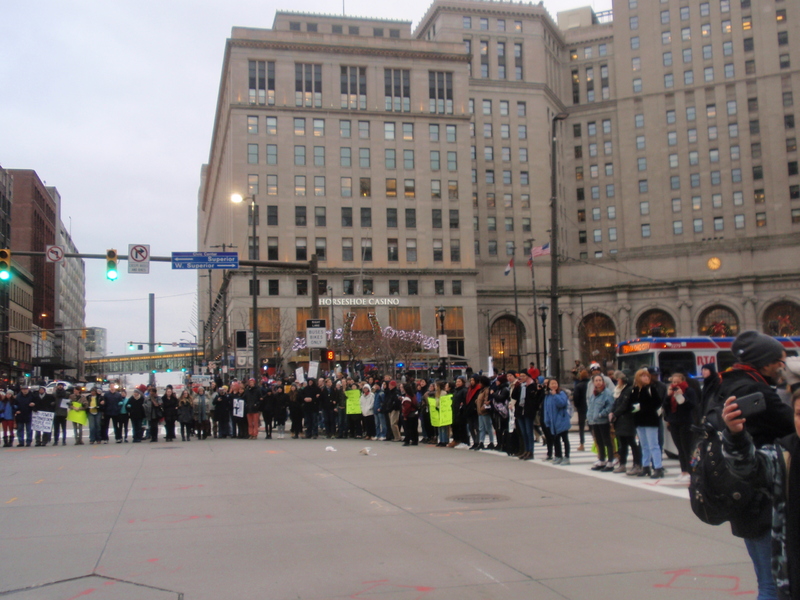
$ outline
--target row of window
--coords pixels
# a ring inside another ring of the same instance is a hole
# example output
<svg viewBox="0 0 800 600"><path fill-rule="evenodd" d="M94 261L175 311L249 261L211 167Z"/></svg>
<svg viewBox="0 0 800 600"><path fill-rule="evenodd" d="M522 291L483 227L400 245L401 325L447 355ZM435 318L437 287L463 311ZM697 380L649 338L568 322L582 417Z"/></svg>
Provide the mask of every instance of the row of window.
<svg viewBox="0 0 800 600"><path fill-rule="evenodd" d="M494 128L492 123L483 123L482 130L484 139L491 139L494 135ZM510 139L511 135L511 126L508 124L500 124L500 139ZM517 139L523 140L527 139L527 125L521 124L517 126ZM470 137L473 138L476 136L476 126L474 122L470 122Z"/></svg>
<svg viewBox="0 0 800 600"><path fill-rule="evenodd" d="M267 105L274 105L276 97L275 61L248 60L248 99L250 104ZM341 65L339 69L340 79L340 108L350 110L367 110L367 67ZM322 64L295 63L295 106L322 108ZM411 112L410 70L405 69L384 68L384 93L385 111ZM428 71L428 88L429 112L439 114L453 114L453 72Z"/></svg>
<svg viewBox="0 0 800 600"><path fill-rule="evenodd" d="M295 206L295 216L294 223L296 227L307 227L309 220L308 208L304 206ZM316 206L314 210L313 220L316 227L327 227L327 206ZM372 207L360 207L360 228L373 228L373 214ZM415 229L417 225L417 210L413 208L407 208L403 210L406 229ZM353 227L353 207L341 207L341 227L346 228ZM398 227L398 217L399 213L397 208L387 208L385 226L390 229ZM431 228L436 229L442 229L444 211L440 209L431 209ZM458 209L450 209L447 213L449 229L460 229L460 213ZM272 205L267 207L267 226L278 226L277 206ZM256 220L258 224L258 211L256 211Z"/></svg>
<svg viewBox="0 0 800 600"><path fill-rule="evenodd" d="M347 35L361 35L362 29L367 30L369 28L351 25L346 28ZM345 34L345 26L332 23L330 33L337 34ZM385 37L385 31L383 27L372 27L372 37ZM313 33L319 33L319 28L317 23L307 22L305 31ZM290 31L301 31L301 22L290 21L289 26ZM390 28L388 31L388 38L400 38L400 30Z"/></svg>
<svg viewBox="0 0 800 600"><path fill-rule="evenodd" d="M396 122L383 122L383 139L390 141L401 139L405 141L415 141L415 130L414 123L401 123L399 129ZM294 117L293 122L293 131L295 136L305 136L307 132L307 120L311 123L310 133L314 137L324 137L326 132L326 120L322 118L307 119L302 117ZM457 140L457 130L456 125L447 125L443 127L435 123L429 123L428 128L428 139L433 142L445 141L454 144ZM339 124L339 136L343 139L351 139L353 135L353 122L348 119L340 119ZM371 131L371 122L365 120L356 122L357 133L359 139L370 139ZM265 119L267 135L278 135L278 117L268 115ZM259 133L259 117L251 115L247 117L248 134L255 135ZM444 137L440 136L443 129Z"/></svg>
<svg viewBox="0 0 800 600"><path fill-rule="evenodd" d="M508 80L508 67L513 66L514 80L519 81L523 81L523 51L521 43L513 43L513 65L508 64L506 53L506 42L496 41L495 46L496 65L493 70L496 79ZM479 58L480 78L486 79L490 78L489 45L489 40L479 40ZM468 55L472 56L472 39L463 39L465 49ZM468 66L470 76L474 75L471 61Z"/></svg>
<svg viewBox="0 0 800 600"><path fill-rule="evenodd" d="M518 249L515 241L506 241L504 245L505 247L505 256L510 257L516 256ZM498 255L498 240L487 240L487 256L494 257ZM523 246L522 255L526 257L530 256L531 250L531 243L527 240ZM480 257L481 253L481 247L480 240L476 239L474 242L474 252L476 257Z"/></svg>
<svg viewBox="0 0 800 600"><path fill-rule="evenodd" d="M756 188L754 192L754 204L762 204L766 203L766 194L764 188ZM711 197L712 208L718 209L723 207L723 197L721 193L713 193ZM732 202L734 206L744 206L744 196L742 191L733 191L732 196ZM800 199L800 185L794 184L789 186L789 196L790 200ZM702 196L692 196L691 201L692 210L702 210ZM682 211L682 200L678 198L672 198L672 211L677 213ZM789 162L789 176L798 175L798 161ZM600 186L590 187L591 198L597 201L600 197ZM649 201L640 201L640 214L644 215L649 214ZM585 201L585 189L581 186L577 191L577 201ZM600 216L600 208L592 208L593 220L598 220ZM612 205L609 209L608 219L615 219L615 209ZM585 220L585 209L579 209L579 221ZM610 195L607 189L607 198L613 198L614 194L612 189Z"/></svg>
<svg viewBox="0 0 800 600"><path fill-rule="evenodd" d="M294 175L294 196L303 197L311 194L318 197L327 196L327 176L319 176L307 177L303 175ZM372 178L368 177L355 178L351 177L339 177L339 195L346 198L353 197L354 191L354 185L358 185L357 192L358 196L365 198L373 197ZM417 193L416 179L409 178L400 180L396 178L386 178L384 194L386 198L397 198L399 181L402 185L402 192L405 198L412 200L416 198ZM266 178L266 196L278 196L278 175L268 174ZM430 197L434 200L442 200L442 180L435 179L430 181ZM248 195L257 195L260 191L260 176L252 174L248 178ZM446 180L448 200L459 200L458 180ZM524 177L520 177L520 181L527 181L527 171ZM309 190L308 185L309 180L313 182L313 188Z"/></svg>
<svg viewBox="0 0 800 600"><path fill-rule="evenodd" d="M523 33L522 21L514 20L510 27L509 31L517 33ZM489 18L478 18L477 21L479 30L485 31L489 30ZM495 19L495 30L501 32L506 32L506 19ZM464 16L462 19L462 25L463 29L473 29L473 18L470 16Z"/></svg>
<svg viewBox="0 0 800 600"><path fill-rule="evenodd" d="M341 261L346 262L354 262L354 238L341 238ZM295 261L308 261L308 238L298 236L295 240ZM373 238L361 238L361 244L359 256L361 262L373 262ZM400 255L400 246L397 238L387 238L387 262L398 262ZM274 261L280 260L278 237L267 237L267 260ZM405 239L406 263L416 263L418 259L416 238ZM444 262L445 246L443 239L432 239L432 256L433 262ZM314 241L314 251L318 260L323 261L327 260L327 237L317 237ZM449 258L451 262L461 262L461 247L459 239L449 239ZM251 260L260 260L260 238L256 236L254 245L252 236L248 236L249 255Z"/></svg>
<svg viewBox="0 0 800 600"><path fill-rule="evenodd" d="M373 279L363 279L343 278L342 283L342 296L355 295L359 292L364 295L375 295L375 283ZM304 296L309 295L309 281L305 279L296 279L295 295ZM419 295L419 281L415 279L405 280L407 295L412 296ZM393 296L400 295L401 280L391 279L388 282L388 295ZM268 296L280 296L279 280L271 278L268 282ZM450 280L450 295L462 296L463 285L461 280ZM434 295L445 295L446 280L433 280ZM323 297L330 292L327 279L318 279L318 294Z"/></svg>
<svg viewBox="0 0 800 600"><path fill-rule="evenodd" d="M294 166L301 166L312 165L318 167L324 167L326 163L326 146L312 146L313 162L307 158L307 147L302 145L295 145L293 155ZM429 168L433 171L441 170L443 153L446 160L446 167L448 171L458 171L457 151L441 152L433 149L429 154ZM348 168L353 166L353 152L351 147L341 147L339 154L339 166ZM384 154L384 160L385 168L393 170L397 168L398 155L396 149L385 149ZM371 148L358 148L358 166L366 169L371 168ZM410 170L415 170L415 150L402 150L403 169ZM267 144L266 149L266 165L278 165L278 145ZM259 144L248 144L247 154L248 164L259 164Z"/></svg>
<svg viewBox="0 0 800 600"><path fill-rule="evenodd" d="M509 232L513 232L515 229L515 217L504 217L504 231ZM497 217L493 216L488 216L486 219L487 231L492 232L497 231ZM531 217L521 217L521 232L531 232ZM475 231L478 231L480 222L477 216L473 218L473 227Z"/></svg>
<svg viewBox="0 0 800 600"><path fill-rule="evenodd" d="M493 113L493 101L490 99L483 99L481 102L481 114L485 116L491 116ZM497 100L498 110L498 114L501 116L510 116L510 102L507 100ZM516 101L516 113L518 117L525 117L527 112L527 106L525 101ZM471 98L469 99L468 110L469 114L475 114L475 100Z"/></svg>
<svg viewBox="0 0 800 600"><path fill-rule="evenodd" d="M501 147L499 158L502 162L511 162L512 151L511 147ZM485 161L489 161L491 162L495 160L494 146L485 146L484 148L483 157ZM521 163L528 163L528 151L527 147L520 147L518 150L518 155L517 160ZM471 146L471 160L476 160L477 158L476 146Z"/></svg>

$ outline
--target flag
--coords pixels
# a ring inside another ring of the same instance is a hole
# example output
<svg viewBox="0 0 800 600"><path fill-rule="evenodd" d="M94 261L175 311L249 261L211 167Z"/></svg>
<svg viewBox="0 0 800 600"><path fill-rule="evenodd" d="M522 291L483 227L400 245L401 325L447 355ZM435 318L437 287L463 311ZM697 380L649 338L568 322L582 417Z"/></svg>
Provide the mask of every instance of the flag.
<svg viewBox="0 0 800 600"><path fill-rule="evenodd" d="M505 269L504 274L505 275L507 276L512 270L514 266L514 260L512 256L512 258Z"/></svg>
<svg viewBox="0 0 800 600"><path fill-rule="evenodd" d="M531 260L537 256L541 256L550 255L550 247L548 242L546 244L532 248L531 253Z"/></svg>

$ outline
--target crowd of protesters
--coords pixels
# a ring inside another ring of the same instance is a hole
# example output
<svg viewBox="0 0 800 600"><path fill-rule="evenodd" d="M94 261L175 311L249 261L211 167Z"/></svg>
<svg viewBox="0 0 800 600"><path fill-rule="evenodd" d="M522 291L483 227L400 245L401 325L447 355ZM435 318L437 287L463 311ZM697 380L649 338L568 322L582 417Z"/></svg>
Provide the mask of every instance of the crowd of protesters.
<svg viewBox="0 0 800 600"><path fill-rule="evenodd" d="M188 386L177 393L168 385L161 394L156 387L141 385L127 392L113 384L105 393L97 386L82 394L59 384L51 395L42 387L34 391L23 386L17 394L9 390L0 402L5 447L13 444L15 432L18 446L65 445L69 411L85 412L85 426L71 419L75 445L110 443L131 443L167 441L215 438L258 439L263 430L265 439L297 438L351 438L402 443L407 446L422 444L503 452L523 460L534 460L534 446L539 443L542 460L569 466L571 449L568 435L576 411L581 452L585 447L585 423L589 426L597 455L593 469L638 476L663 477L661 420L664 415L679 451L682 473L688 472L688 430L698 395L682 375L675 375L667 386L645 368L630 377L619 371L604 375L596 362L587 369L576 366L571 393L556 379L543 377L532 363L527 371L510 371L490 377L477 373L451 381L404 378L399 382L388 376L367 376L360 380L343 374L304 381L232 381L230 385ZM52 433L31 432L31 419L36 410L55 412ZM354 389L359 399L356 415L346 397ZM449 413L439 420L440 410Z"/></svg>

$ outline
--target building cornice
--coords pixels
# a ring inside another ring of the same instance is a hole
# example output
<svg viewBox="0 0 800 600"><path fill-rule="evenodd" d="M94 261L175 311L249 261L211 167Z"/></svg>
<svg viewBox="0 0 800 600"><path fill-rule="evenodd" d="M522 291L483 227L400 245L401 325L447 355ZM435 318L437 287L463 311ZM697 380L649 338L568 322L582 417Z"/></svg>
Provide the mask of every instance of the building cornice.
<svg viewBox="0 0 800 600"><path fill-rule="evenodd" d="M415 50L410 48L384 47L368 45L364 46L349 46L330 43L315 43L307 41L275 40L249 40L233 38L229 40L231 47L262 50L298 52L311 52L329 54L364 56L375 58L401 58L415 60L444 61L469 64L469 56L465 53L440 52L424 50Z"/></svg>

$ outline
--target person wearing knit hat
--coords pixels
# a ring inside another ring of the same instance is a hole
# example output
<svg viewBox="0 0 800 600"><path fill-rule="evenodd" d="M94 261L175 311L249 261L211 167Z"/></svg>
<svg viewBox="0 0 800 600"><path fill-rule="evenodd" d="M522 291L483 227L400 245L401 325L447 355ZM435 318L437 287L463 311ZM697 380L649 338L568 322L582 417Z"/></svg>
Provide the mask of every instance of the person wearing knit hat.
<svg viewBox="0 0 800 600"><path fill-rule="evenodd" d="M780 341L755 331L744 331L734 341L731 350L737 362L728 370L720 374L720 383L715 405L708 418L722 423L721 414L724 403L729 399L739 398L758 391L763 394L766 408L763 412L747 418L744 425L757 449L795 432L793 408L782 402L773 387L780 370L785 367L786 354ZM772 543L771 536L772 510L769 498L765 493L742 513L731 519L732 532L735 536L743 538L754 567L757 578L759 598L776 598L776 590L771 571Z"/></svg>

